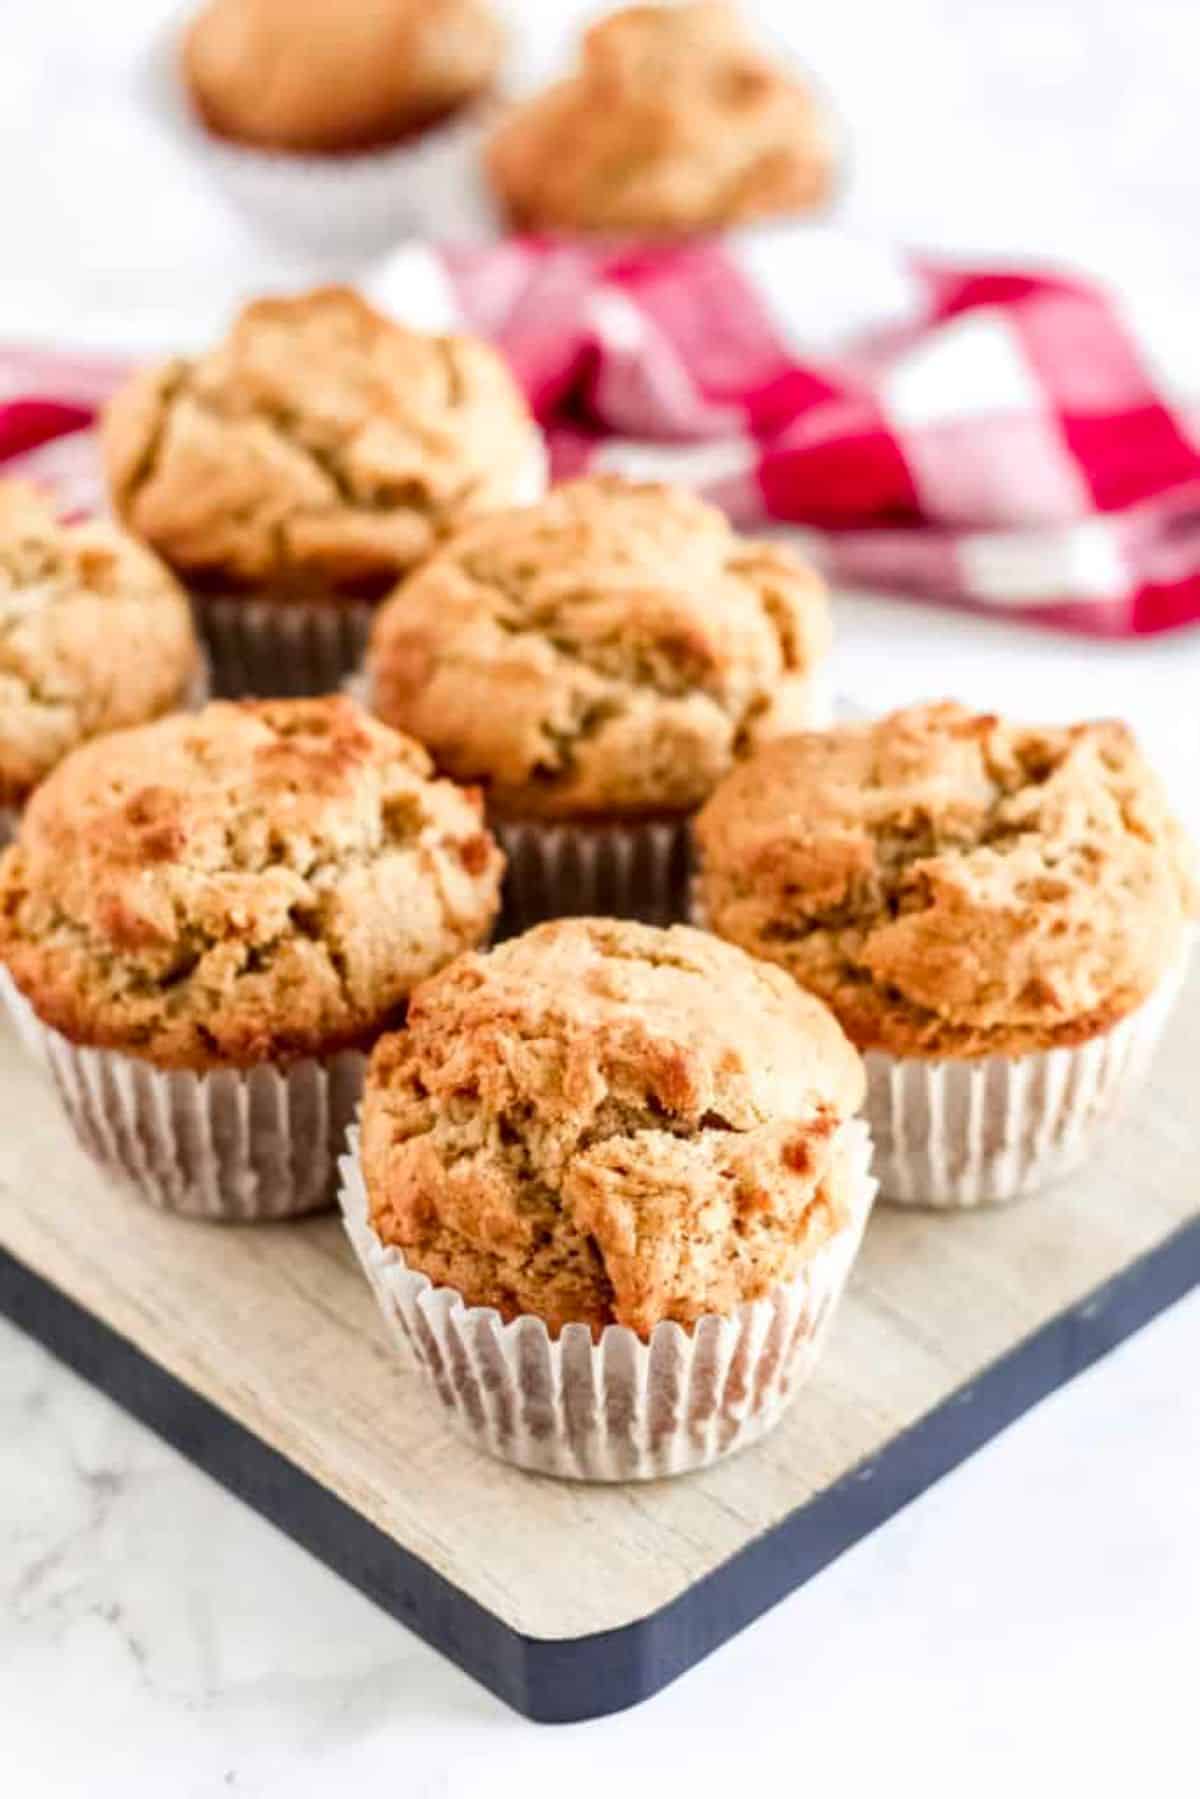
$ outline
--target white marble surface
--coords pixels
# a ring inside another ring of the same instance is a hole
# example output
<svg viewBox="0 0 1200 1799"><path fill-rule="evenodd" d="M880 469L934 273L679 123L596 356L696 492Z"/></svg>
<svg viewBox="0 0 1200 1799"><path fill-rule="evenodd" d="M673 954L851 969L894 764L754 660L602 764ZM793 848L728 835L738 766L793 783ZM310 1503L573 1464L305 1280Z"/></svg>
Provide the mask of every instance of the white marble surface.
<svg viewBox="0 0 1200 1799"><path fill-rule="evenodd" d="M623 1718L548 1732L525 1725L7 1326L0 1327L0 1793L18 1799L86 1795L320 1794L393 1789L413 1794L651 1791L682 1780L697 1794L768 1779L794 1789L964 1791L1191 1791L1200 1553L1194 1507L1200 1476L1200 1298L1191 1299L1051 1401L675 1687ZM1193 199L1200 135L1193 85L1200 30L1192 0L1012 0L1007 4L858 0L811 11L784 0L758 8L827 79L847 114L856 156L843 216L859 230L943 249L1052 255L1139 282L1193 313L1200 274ZM140 106L135 73L162 0L42 0L6 10L0 105L5 231L0 334L60 341L153 345L201 329L238 294L310 273L264 254ZM839 686L870 705L941 690L1034 712L1126 711L1142 729L1193 820L1200 824L1200 638L1092 646L862 596L840 605ZM578 6L528 0L513 8L536 34L531 63L547 65Z"/></svg>

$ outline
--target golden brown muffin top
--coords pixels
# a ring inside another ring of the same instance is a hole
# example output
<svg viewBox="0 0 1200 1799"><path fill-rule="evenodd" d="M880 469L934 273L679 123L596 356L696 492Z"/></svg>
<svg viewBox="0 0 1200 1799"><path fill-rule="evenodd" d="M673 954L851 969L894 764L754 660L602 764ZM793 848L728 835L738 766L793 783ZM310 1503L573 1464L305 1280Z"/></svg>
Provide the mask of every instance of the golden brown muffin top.
<svg viewBox="0 0 1200 1799"><path fill-rule="evenodd" d="M702 908L711 927L754 953L779 963L830 1005L858 1047L926 1057L1015 1054L1087 1040L1139 1006L1179 955L1199 899L1192 852L1127 727L1113 720L1062 727L1018 725L947 702L913 707L878 720L780 740L739 767L718 789L696 822Z"/></svg>
<svg viewBox="0 0 1200 1799"><path fill-rule="evenodd" d="M502 857L481 822L479 798L433 777L423 749L377 722L344 696L319 699L226 703L98 740L68 757L29 802L16 843L0 857L0 957L40 1018L76 1043L119 1049L165 1067L200 1069L282 1061L366 1043L399 1016L413 985L486 935L497 909Z"/></svg>
<svg viewBox="0 0 1200 1799"><path fill-rule="evenodd" d="M366 150L386 145L437 120L482 94L494 80L502 49L502 31L489 0L208 0L190 25L182 49L183 77L199 112L211 130L233 140L269 149L315 153Z"/></svg>
<svg viewBox="0 0 1200 1799"><path fill-rule="evenodd" d="M0 805L16 807L69 750L104 731L153 719L180 703L198 674L198 652L186 597L156 557L101 520L69 525L59 523L46 499L26 482L0 481Z"/></svg>
<svg viewBox="0 0 1200 1799"><path fill-rule="evenodd" d="M178 571L202 584L310 590L379 591L428 553L444 530L472 513L507 503L523 494L541 454L540 436L504 363L490 347L470 337L432 335L409 330L380 315L352 290L330 287L296 297L260 300L242 309L225 340L197 359L177 359L137 373L111 401L102 427L105 465L115 507L124 521Z"/></svg>
<svg viewBox="0 0 1200 1799"><path fill-rule="evenodd" d="M810 209L828 198L834 162L827 123L809 91L753 47L734 8L700 0L680 6L638 5L615 13L586 32L579 71L514 109L500 125L487 147L487 167L493 185L512 222L523 229L668 235L716 229Z"/></svg>
<svg viewBox="0 0 1200 1799"><path fill-rule="evenodd" d="M387 721L418 736L448 774L484 783L498 812L545 817L680 812L700 803L747 742L811 721L812 676L829 643L828 606L820 579L780 546L741 539L720 512L683 490L604 477L564 483L535 506L493 515L464 529L397 590L376 617L368 658L371 703Z"/></svg>
<svg viewBox="0 0 1200 1799"><path fill-rule="evenodd" d="M792 1276L845 1220L847 1195L836 1132L862 1101L862 1065L828 1011L778 971L701 932L594 918L544 924L485 955L465 955L414 994L406 1030L381 1041L370 1063L363 1110L362 1157L374 1230L432 1280L508 1317L531 1311L555 1333L567 1322L626 1324L646 1337L663 1318L688 1326L707 1313L726 1314Z"/></svg>

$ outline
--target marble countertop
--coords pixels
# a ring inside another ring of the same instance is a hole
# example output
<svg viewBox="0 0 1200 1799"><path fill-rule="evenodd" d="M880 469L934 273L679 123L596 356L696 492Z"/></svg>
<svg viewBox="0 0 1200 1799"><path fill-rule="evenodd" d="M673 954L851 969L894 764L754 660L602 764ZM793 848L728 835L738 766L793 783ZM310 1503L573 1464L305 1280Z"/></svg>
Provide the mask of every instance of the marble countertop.
<svg viewBox="0 0 1200 1799"><path fill-rule="evenodd" d="M650 1791L686 1776L694 1793L757 1781L852 1792L919 1786L925 1795L1010 1789L1180 1792L1193 1752L1197 1618L1200 1614L1198 1294L1036 1411L673 1688L623 1717L548 1731L525 1724L8 1326L0 1324L0 1790L16 1799L237 1793L305 1795L391 1789L424 1795ZM856 0L797 19L791 0L755 9L791 39L839 97L856 151L843 217L856 229L945 250L1044 254L1145 283L1192 311L1200 280L1193 197L1200 131L1193 89L1200 25L1184 0L1045 0L965 7L925 0L896 9ZM47 0L9 11L0 76L6 266L0 289L0 334L63 342L150 345L190 332L241 293L314 273L257 245L139 102L138 69L164 0ZM860 595L839 601L838 689L873 707L939 691L1027 712L1124 711L1142 731L1192 822L1200 826L1200 634L1128 646L1089 644ZM580 6L528 0L512 9L535 35L529 66L548 66Z"/></svg>

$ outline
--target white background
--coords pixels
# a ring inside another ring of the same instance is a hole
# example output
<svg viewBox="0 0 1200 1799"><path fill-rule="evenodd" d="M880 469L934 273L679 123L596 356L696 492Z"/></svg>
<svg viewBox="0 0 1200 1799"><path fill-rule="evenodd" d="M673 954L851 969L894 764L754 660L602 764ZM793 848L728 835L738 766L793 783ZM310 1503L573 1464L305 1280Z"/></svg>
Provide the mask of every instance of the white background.
<svg viewBox="0 0 1200 1799"><path fill-rule="evenodd" d="M1191 1299L1026 1420L684 1680L633 1714L550 1731L520 1721L10 1329L0 1326L0 1793L18 1799L65 1795L350 1794L442 1795L744 1790L942 1792L1193 1793L1200 1578L1196 1509L1200 1475L1200 1298ZM1195 229L1200 33L1193 0L913 0L802 8L783 0L756 8L822 76L841 104L855 153L842 221L865 236L966 253L1032 253L1096 269L1195 319L1200 241ZM268 256L226 209L193 159L147 110L139 69L165 8L153 0L27 0L5 8L0 104L4 263L0 334L53 342L157 345L210 328L235 295L314 273ZM1195 635L1132 647L1089 645L858 595L839 602L838 686L870 707L941 691L1029 713L1126 712L1143 732L1192 820L1200 822L1200 644ZM548 67L578 7L524 0L525 68Z"/></svg>

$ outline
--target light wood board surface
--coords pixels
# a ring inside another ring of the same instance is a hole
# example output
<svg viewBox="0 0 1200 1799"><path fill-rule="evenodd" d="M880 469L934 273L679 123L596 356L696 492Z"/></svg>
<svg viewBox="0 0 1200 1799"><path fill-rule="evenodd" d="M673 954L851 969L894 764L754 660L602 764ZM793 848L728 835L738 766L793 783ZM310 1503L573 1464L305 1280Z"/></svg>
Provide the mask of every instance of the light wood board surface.
<svg viewBox="0 0 1200 1799"><path fill-rule="evenodd" d="M491 1462L454 1438L419 1375L398 1362L335 1218L260 1228L219 1228L161 1217L102 1177L68 1136L48 1082L9 1035L0 1035L0 1245L314 1477L518 1632L553 1641L623 1626L655 1611L839 1477L857 1468L869 1479L871 1459L892 1439L1031 1333L1166 1240L1200 1212L1200 976L1193 975L1142 1098L1088 1167L1061 1188L1013 1207L954 1218L878 1207L820 1370L775 1434L740 1457L685 1479L623 1488L554 1483Z"/></svg>

